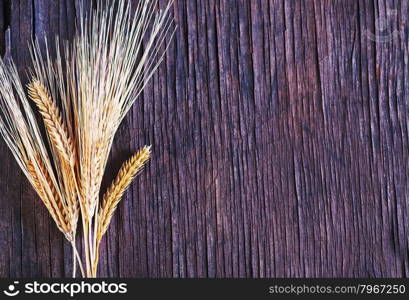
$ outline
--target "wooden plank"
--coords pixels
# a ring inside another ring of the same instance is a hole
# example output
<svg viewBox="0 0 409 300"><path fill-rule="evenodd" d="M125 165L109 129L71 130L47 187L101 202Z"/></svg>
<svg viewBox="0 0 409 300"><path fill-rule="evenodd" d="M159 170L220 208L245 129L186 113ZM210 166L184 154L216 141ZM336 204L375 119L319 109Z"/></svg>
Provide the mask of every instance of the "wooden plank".
<svg viewBox="0 0 409 300"><path fill-rule="evenodd" d="M7 24L5 23L7 23L5 18L6 14L5 9L6 11L6 1L2 0L0 0L0 56L3 56L5 53L5 32Z"/></svg>
<svg viewBox="0 0 409 300"><path fill-rule="evenodd" d="M0 197L0 213L2 217L0 220L0 248L4 250L0 252L0 275L3 277L10 277L10 264L11 232L10 228L11 220L11 203L7 197ZM7 195L9 183L7 179L8 177L8 169L10 157L7 153L8 150L4 142L0 142L0 152L2 155L2 166L0 169L0 195ZM5 28L6 24L5 15L5 10L6 6L4 0L0 0L0 58L5 54Z"/></svg>
<svg viewBox="0 0 409 300"><path fill-rule="evenodd" d="M137 179L116 212L101 249L100 277L409 277L409 248L408 101L409 89L408 46L409 2L402 0L307 0L303 1L281 0L222 0L177 0L172 11L179 27L162 64L118 131L102 189L107 187L126 158L145 144L153 145L153 157L145 170ZM5 145L0 141L0 249L0 277L67 277L71 275L71 251L17 166ZM11 3L10 15L12 54L22 73L30 61L26 45L32 35L70 39L74 33L74 19L79 16L79 1L0 0L0 52L4 49L5 3ZM160 0L159 7L164 7L168 1Z"/></svg>

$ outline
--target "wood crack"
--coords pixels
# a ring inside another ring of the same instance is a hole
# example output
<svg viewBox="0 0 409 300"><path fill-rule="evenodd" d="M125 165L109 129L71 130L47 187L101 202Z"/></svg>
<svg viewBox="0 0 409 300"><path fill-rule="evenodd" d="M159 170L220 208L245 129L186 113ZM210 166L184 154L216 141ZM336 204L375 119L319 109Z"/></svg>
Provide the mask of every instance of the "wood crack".
<svg viewBox="0 0 409 300"><path fill-rule="evenodd" d="M8 44L7 35L8 35L7 31L10 27L10 19L11 5L11 1L9 0L0 0L0 57L4 57L7 51Z"/></svg>

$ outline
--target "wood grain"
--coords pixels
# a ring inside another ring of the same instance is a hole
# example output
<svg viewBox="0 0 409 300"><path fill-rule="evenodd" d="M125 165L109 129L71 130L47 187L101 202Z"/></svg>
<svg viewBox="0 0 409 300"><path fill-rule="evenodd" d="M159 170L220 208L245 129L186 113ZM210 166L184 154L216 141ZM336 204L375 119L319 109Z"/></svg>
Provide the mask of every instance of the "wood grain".
<svg viewBox="0 0 409 300"><path fill-rule="evenodd" d="M104 189L108 186L125 158L145 144L153 145L152 160L127 193L117 212L102 244L100 275L114 277L409 277L409 142L408 138L409 102L409 2L404 0L175 0L173 12L178 28L165 60L118 132L104 181ZM0 146L0 277L70 277L71 251L18 167L2 140ZM66 39L72 37L79 0L0 0L0 54L5 50L4 30L9 24L11 31L11 52L23 75L30 61L27 45L32 36L52 38L57 34ZM167 0L160 0L160 6L165 7Z"/></svg>

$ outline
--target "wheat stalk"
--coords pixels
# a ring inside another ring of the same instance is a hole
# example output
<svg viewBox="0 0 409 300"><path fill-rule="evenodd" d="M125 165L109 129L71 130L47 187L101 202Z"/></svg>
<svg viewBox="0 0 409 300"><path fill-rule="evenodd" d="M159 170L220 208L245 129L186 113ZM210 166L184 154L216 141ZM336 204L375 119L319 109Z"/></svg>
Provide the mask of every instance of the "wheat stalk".
<svg viewBox="0 0 409 300"><path fill-rule="evenodd" d="M123 164L116 177L109 188L104 195L100 211L99 212L96 228L96 235L93 271L93 274L96 275L97 268L99 257L99 246L103 236L106 232L108 228L113 215L125 192L128 188L135 177L141 170L150 157L151 151L151 147L145 146L131 157L130 159Z"/></svg>
<svg viewBox="0 0 409 300"><path fill-rule="evenodd" d="M73 169L75 162L75 148L72 141L65 124L62 119L61 113L46 88L39 80L34 79L28 86L28 94L33 102L35 102L42 117L48 134L52 142L51 145L56 152L59 159L59 170L67 195L67 200L72 219L78 220L79 207L76 198L77 181Z"/></svg>
<svg viewBox="0 0 409 300"><path fill-rule="evenodd" d="M70 242L73 240L74 232L76 227L75 220L71 220L70 212L63 197L50 160L33 112L24 94L24 90L18 78L17 70L12 62L7 65L0 61L0 109L3 114L3 118L0 118L0 131L6 142L12 151L21 168L30 181L44 203L55 221L58 227L64 234Z"/></svg>
<svg viewBox="0 0 409 300"><path fill-rule="evenodd" d="M57 226L71 244L73 248L73 253L77 253L75 246L75 237L78 212L70 206L65 193L63 193L63 187L52 165L52 159L50 159L45 142L39 129L35 115L25 95L24 89L19 79L17 70L14 64L10 61L6 64L0 60L0 132L10 149L20 167L29 180L35 190L46 207ZM80 267L81 263L79 259Z"/></svg>
<svg viewBox="0 0 409 300"><path fill-rule="evenodd" d="M44 123L46 137L42 132L13 63L5 64L0 58L0 131L16 160L49 211L51 216L73 246L73 258L78 260L83 276L95 277L99 258L98 251L101 240L108 227L114 212L130 183L149 158L151 147L144 147L123 165L118 175L100 203L99 197L102 180L115 135L122 121L164 58L166 50L175 31L171 14L172 1L162 10L156 13L157 0L140 0L134 11L127 0L118 0L105 7L99 0L96 8L87 14L80 4L80 18L73 41L60 43L57 37L55 45L56 58L51 55L46 41L44 49L37 40L31 47L33 67L31 71L33 79L27 87L27 94L36 105ZM79 216L82 220L85 262L85 270L75 246L75 238Z"/></svg>

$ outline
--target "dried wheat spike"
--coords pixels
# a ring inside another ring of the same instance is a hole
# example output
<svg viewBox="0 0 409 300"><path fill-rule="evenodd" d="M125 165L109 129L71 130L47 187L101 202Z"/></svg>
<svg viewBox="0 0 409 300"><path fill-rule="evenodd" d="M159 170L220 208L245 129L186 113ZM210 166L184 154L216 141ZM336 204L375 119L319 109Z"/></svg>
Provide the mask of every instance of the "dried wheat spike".
<svg viewBox="0 0 409 300"><path fill-rule="evenodd" d="M46 169L40 158L37 162L41 172L45 178L50 191L51 191L51 195L48 194L44 185L41 181L38 175L33 163L26 159L26 165L28 174L31 178L31 183L49 212L52 217L55 221L57 226L61 232L63 232L67 239L71 240L72 236L72 226L69 215L66 210L64 205L54 186Z"/></svg>
<svg viewBox="0 0 409 300"><path fill-rule="evenodd" d="M36 104L42 116L48 133L59 154L72 166L75 162L74 155L74 147L71 139L70 139L58 108L51 98L46 88L37 80L33 80L28 86L28 93L30 97Z"/></svg>
<svg viewBox="0 0 409 300"><path fill-rule="evenodd" d="M146 146L132 156L128 161L123 164L116 178L113 182L111 186L104 195L103 200L102 206L100 212L98 216L98 224L97 241L99 242L107 230L108 227L113 214L117 206L126 190L129 186L134 178L138 173L150 157L150 147Z"/></svg>

